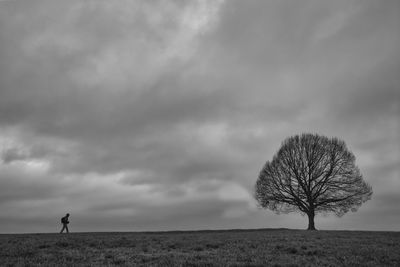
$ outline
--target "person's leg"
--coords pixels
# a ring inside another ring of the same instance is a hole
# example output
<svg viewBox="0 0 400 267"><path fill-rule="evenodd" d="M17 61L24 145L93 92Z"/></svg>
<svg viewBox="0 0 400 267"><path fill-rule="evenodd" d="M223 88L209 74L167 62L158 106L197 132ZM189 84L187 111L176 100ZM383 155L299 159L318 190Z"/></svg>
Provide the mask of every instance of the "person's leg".
<svg viewBox="0 0 400 267"><path fill-rule="evenodd" d="M65 225L66 231L66 233L69 233L69 230L67 225Z"/></svg>
<svg viewBox="0 0 400 267"><path fill-rule="evenodd" d="M63 233L63 232L65 228L65 224L63 224L63 226L60 232L60 234Z"/></svg>

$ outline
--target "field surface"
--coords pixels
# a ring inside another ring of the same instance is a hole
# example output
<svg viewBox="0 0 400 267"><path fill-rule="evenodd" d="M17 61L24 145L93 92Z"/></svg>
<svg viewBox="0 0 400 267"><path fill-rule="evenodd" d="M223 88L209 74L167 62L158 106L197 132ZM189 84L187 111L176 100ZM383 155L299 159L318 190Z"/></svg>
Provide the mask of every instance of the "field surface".
<svg viewBox="0 0 400 267"><path fill-rule="evenodd" d="M400 266L400 232L319 231L283 230L239 230L217 231L179 232L121 233L73 233L68 235L52 234L32 234L0 235L0 266L7 266Z"/></svg>

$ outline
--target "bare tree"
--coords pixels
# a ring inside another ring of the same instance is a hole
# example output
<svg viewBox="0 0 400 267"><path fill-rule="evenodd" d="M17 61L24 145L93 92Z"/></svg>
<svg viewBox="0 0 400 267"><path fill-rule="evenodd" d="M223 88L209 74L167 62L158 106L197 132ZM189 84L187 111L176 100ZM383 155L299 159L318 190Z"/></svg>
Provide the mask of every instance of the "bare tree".
<svg viewBox="0 0 400 267"><path fill-rule="evenodd" d="M278 213L282 212L286 213L296 211L307 215L309 220L308 230L315 230L314 220L315 214L332 212L340 217L350 210L354 212L363 203L371 198L372 192L371 186L365 182L358 168L355 164L355 157L347 148L344 142L336 138L329 138L315 134L301 134L286 139L279 150L274 156L271 162L267 161L260 173L255 188L255 197L260 207L269 209Z"/></svg>

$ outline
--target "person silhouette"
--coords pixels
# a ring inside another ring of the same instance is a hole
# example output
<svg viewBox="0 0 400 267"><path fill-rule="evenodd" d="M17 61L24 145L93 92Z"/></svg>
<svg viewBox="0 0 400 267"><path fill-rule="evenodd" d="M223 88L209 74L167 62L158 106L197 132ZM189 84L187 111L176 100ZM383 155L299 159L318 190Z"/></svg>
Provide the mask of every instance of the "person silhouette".
<svg viewBox="0 0 400 267"><path fill-rule="evenodd" d="M66 233L69 233L69 231L68 227L69 221L68 219L70 215L68 212L64 217L61 218L61 222L63 225L62 229L61 229L60 233L63 233L64 229L66 230Z"/></svg>

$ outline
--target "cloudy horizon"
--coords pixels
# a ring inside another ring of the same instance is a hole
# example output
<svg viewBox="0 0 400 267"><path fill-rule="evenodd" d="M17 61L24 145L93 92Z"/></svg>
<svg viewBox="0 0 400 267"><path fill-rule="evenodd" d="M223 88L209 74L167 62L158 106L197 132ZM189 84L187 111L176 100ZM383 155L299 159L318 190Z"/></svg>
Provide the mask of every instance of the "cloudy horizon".
<svg viewBox="0 0 400 267"><path fill-rule="evenodd" d="M399 231L400 211L400 141L400 2L395 0L382 1L264 1L208 0L178 1L34 0L7 0L0 3L0 233L55 232L60 230L59 218L70 212L70 231L140 231L257 228L307 228L307 218L295 213L278 215L258 208L253 197L254 185L263 164L273 156L287 137L308 132L343 139L354 155L365 181L372 186L374 196L354 213L350 212L340 218L330 215L316 217L316 229L377 230Z"/></svg>

